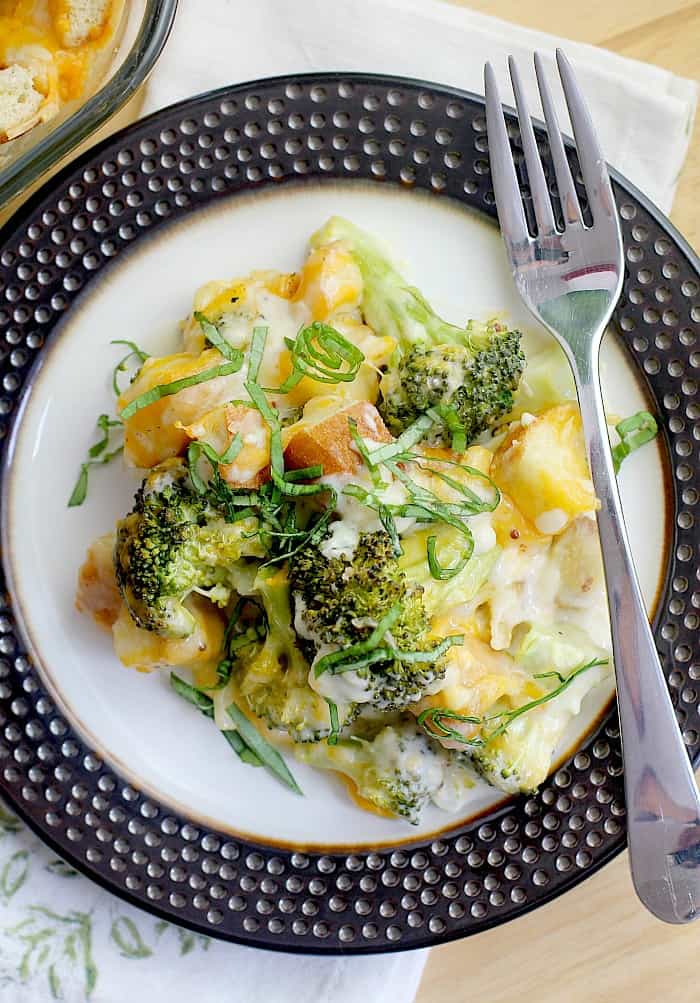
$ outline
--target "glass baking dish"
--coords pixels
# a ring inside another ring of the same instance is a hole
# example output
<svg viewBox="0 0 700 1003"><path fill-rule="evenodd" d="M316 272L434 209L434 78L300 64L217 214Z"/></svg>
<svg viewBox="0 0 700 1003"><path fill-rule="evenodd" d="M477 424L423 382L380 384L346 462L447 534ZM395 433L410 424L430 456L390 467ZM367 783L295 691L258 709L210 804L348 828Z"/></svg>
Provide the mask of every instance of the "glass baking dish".
<svg viewBox="0 0 700 1003"><path fill-rule="evenodd" d="M154 65L168 37L176 13L177 0L127 0L123 26L110 64L97 91L76 109L31 130L11 160L0 168L0 208L33 184L116 113L138 89Z"/></svg>

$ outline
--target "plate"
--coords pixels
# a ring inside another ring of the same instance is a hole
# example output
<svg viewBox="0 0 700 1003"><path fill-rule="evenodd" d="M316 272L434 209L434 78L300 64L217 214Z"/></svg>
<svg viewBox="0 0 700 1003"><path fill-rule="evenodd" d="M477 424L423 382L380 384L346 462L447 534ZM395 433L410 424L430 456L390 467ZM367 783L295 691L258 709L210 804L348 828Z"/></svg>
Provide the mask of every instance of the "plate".
<svg viewBox="0 0 700 1003"><path fill-rule="evenodd" d="M343 795L331 777L294 768L307 797L302 801L228 755L212 725L177 702L158 675L144 676L120 668L107 637L72 609L76 568L88 543L129 507L133 486L115 468L96 471L84 509L64 507L98 413L109 405L110 338L133 337L154 353L173 349L175 326L201 281L264 267L298 267L309 233L335 211L381 234L406 257L409 271L450 320L502 311L535 340L541 338L513 291L494 219L482 99L415 80L326 74L257 82L208 94L157 113L108 140L51 182L0 234L0 328L4 336L0 428L6 440L3 480L3 562L9 590L0 618L0 696L3 708L0 787L19 812L64 857L115 892L167 919L216 936L283 950L363 952L425 946L501 923L571 887L624 847L624 803L616 716L607 691L595 693L578 728L561 748L562 763L538 795L504 802L485 789L464 818L433 812L419 828L361 813ZM694 458L700 433L694 324L700 319L698 260L668 222L626 181L615 179L629 272L602 363L609 407L622 414L648 405L660 416L665 433L657 445L628 461L621 486L636 559L687 744L696 753L698 607L695 510L700 482Z"/></svg>

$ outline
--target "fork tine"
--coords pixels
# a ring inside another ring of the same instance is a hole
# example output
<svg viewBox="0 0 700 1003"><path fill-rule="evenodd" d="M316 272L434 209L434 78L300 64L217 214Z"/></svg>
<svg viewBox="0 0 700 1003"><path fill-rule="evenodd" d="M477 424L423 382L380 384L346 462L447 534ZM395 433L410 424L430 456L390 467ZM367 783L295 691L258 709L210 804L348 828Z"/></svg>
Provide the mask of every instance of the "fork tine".
<svg viewBox="0 0 700 1003"><path fill-rule="evenodd" d="M608 216L616 216L616 210L606 163L601 152L590 115L581 91L577 83L570 63L561 49L556 49L557 62L575 138L579 162L594 222L602 213Z"/></svg>
<svg viewBox="0 0 700 1003"><path fill-rule="evenodd" d="M484 72L488 142L491 173L501 229L508 245L525 243L530 239L518 181L513 160L495 75L492 65L487 61Z"/></svg>
<svg viewBox="0 0 700 1003"><path fill-rule="evenodd" d="M539 90L546 123L549 143L565 224L583 224L578 198L561 134L552 96L547 80L540 52L535 52L534 61Z"/></svg>
<svg viewBox="0 0 700 1003"><path fill-rule="evenodd" d="M527 102L516 62L513 57L509 55L508 62L516 103L520 128L521 139L535 215L540 237L549 236L555 232L555 223L548 189L537 145Z"/></svg>

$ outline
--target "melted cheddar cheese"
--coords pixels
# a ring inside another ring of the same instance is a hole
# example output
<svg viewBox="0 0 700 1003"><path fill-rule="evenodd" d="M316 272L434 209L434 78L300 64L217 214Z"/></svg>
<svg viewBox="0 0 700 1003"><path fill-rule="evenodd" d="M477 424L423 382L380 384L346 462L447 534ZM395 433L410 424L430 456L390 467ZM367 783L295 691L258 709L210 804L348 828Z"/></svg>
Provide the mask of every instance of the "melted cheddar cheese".
<svg viewBox="0 0 700 1003"><path fill-rule="evenodd" d="M81 15L69 0L0 0L0 71L17 66L29 71L34 92L44 98L38 112L16 127L11 128L0 116L0 143L18 137L37 124L51 120L69 103L85 99L98 83L106 67L124 10L124 0L97 0L87 19L84 32L75 31Z"/></svg>

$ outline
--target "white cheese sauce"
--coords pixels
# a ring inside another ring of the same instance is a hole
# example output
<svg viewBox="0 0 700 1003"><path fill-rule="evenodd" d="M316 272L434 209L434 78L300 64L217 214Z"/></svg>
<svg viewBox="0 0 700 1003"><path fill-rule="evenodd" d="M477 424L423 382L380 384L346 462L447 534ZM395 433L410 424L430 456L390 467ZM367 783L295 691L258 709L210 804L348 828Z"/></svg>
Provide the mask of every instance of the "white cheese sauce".
<svg viewBox="0 0 700 1003"><path fill-rule="evenodd" d="M556 539L508 545L502 551L485 585L475 599L476 603L488 601L490 610L491 646L498 651L510 648L513 632L519 624L546 625L558 621L570 623L584 630L595 646L610 649L610 634L607 602L598 537L594 517L585 515L578 518Z"/></svg>
<svg viewBox="0 0 700 1003"><path fill-rule="evenodd" d="M372 699L372 692L367 680L360 677L356 671L350 671L334 674L326 671L316 678L314 667L321 657L336 650L332 645L322 645L312 663L308 678L309 684L319 695L338 704L349 703L369 703Z"/></svg>
<svg viewBox="0 0 700 1003"><path fill-rule="evenodd" d="M240 308L224 313L217 322L218 330L232 346L246 352L249 347L255 327L267 327L267 335L263 360L259 375L260 385L273 386L280 384L279 359L282 353L287 350L285 339L294 340L299 330L310 322L311 316L307 304L302 301L291 301L275 295L261 285L250 284L247 288L247 295ZM239 372L240 398L248 398L244 385L247 374L247 365Z"/></svg>
<svg viewBox="0 0 700 1003"><path fill-rule="evenodd" d="M383 531L384 527L374 511L359 500L343 493L344 489L350 484L357 484L388 505L402 505L409 499L406 489L400 481L395 481L384 488L377 489L373 487L369 474L365 469L353 474L333 474L320 478L321 482L333 488L337 495L336 511L339 518L330 524L330 536L323 541L319 548L327 559L343 555L352 558L359 541L360 534ZM395 516L395 524L399 534L409 532L416 520Z"/></svg>
<svg viewBox="0 0 700 1003"><path fill-rule="evenodd" d="M479 555L485 553L491 550L496 546L497 542L496 534L492 526L491 512L484 512L470 517L467 524L472 534L474 542L474 548L473 555Z"/></svg>
<svg viewBox="0 0 700 1003"><path fill-rule="evenodd" d="M568 516L562 509L553 509L540 513L535 520L535 525L538 531L545 535L553 535L562 531L565 527L568 521Z"/></svg>

